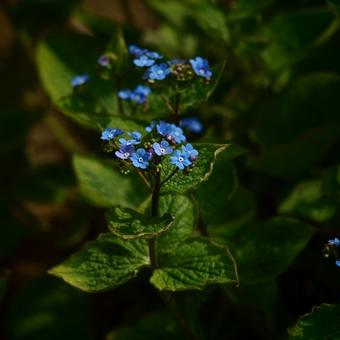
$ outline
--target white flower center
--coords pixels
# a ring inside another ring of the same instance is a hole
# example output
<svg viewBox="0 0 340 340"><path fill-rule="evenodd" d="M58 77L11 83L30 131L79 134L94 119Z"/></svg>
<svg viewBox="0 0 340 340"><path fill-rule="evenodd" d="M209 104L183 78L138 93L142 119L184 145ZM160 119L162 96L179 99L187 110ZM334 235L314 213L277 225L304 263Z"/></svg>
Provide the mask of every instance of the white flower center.
<svg viewBox="0 0 340 340"><path fill-rule="evenodd" d="M138 160L139 162L143 162L143 158L141 157L139 157Z"/></svg>
<svg viewBox="0 0 340 340"><path fill-rule="evenodd" d="M125 158L129 157L130 154L127 152L125 152L124 155L124 157L127 157Z"/></svg>
<svg viewBox="0 0 340 340"><path fill-rule="evenodd" d="M163 71L162 70L158 70L157 73L157 74L162 75L163 73Z"/></svg>
<svg viewBox="0 0 340 340"><path fill-rule="evenodd" d="M181 163L182 162L184 161L184 158L180 156L178 159Z"/></svg>
<svg viewBox="0 0 340 340"><path fill-rule="evenodd" d="M165 148L160 148L160 152L163 153L165 153Z"/></svg>
<svg viewBox="0 0 340 340"><path fill-rule="evenodd" d="M202 69L200 69L199 72L200 74L204 74L204 70Z"/></svg>

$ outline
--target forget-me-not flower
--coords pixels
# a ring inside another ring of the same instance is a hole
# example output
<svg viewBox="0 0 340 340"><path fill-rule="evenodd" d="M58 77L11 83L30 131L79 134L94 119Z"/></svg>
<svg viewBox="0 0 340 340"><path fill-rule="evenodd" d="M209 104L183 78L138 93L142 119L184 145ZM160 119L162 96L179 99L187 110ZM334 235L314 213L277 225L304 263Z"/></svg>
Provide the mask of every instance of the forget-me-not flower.
<svg viewBox="0 0 340 340"><path fill-rule="evenodd" d="M176 166L181 170L185 170L183 169L191 165L192 163L189 159L188 155L187 154L182 152L179 150L175 150L171 156L170 159L170 163Z"/></svg>
<svg viewBox="0 0 340 340"><path fill-rule="evenodd" d="M144 129L148 132L150 132L156 127L157 123L156 121L152 121L149 126L148 126Z"/></svg>
<svg viewBox="0 0 340 340"><path fill-rule="evenodd" d="M173 151L173 149L169 144L167 141L164 140L159 143L157 142L153 143L153 149L155 153L159 156L161 156L169 154Z"/></svg>
<svg viewBox="0 0 340 340"><path fill-rule="evenodd" d="M119 135L123 134L124 132L120 129L107 128L102 132L101 137L102 140L106 140L108 141Z"/></svg>
<svg viewBox="0 0 340 340"><path fill-rule="evenodd" d="M160 135L164 136L167 140L172 141L176 143L181 143L185 141L186 139L182 129L174 124L167 123L163 121L159 121L161 123L157 124L157 130Z"/></svg>
<svg viewBox="0 0 340 340"><path fill-rule="evenodd" d="M155 64L149 68L147 72L148 76L149 79L154 80L162 80L166 78L171 72L171 70L167 64L165 63L161 63L163 64Z"/></svg>
<svg viewBox="0 0 340 340"><path fill-rule="evenodd" d="M340 245L340 241L339 239L335 237L336 238L328 240L328 244L331 245L338 246Z"/></svg>
<svg viewBox="0 0 340 340"><path fill-rule="evenodd" d="M149 58L146 54L142 54L133 60L133 62L136 66L141 67L148 67L154 64L155 64L155 60L151 58Z"/></svg>
<svg viewBox="0 0 340 340"><path fill-rule="evenodd" d="M78 75L74 77L71 81L71 83L72 87L77 87L82 85L89 81L89 77L90 78L88 74L81 74L83 75Z"/></svg>
<svg viewBox="0 0 340 340"><path fill-rule="evenodd" d="M119 150L115 152L115 155L119 158L123 160L124 160L128 159L135 150L133 145L122 145Z"/></svg>
<svg viewBox="0 0 340 340"><path fill-rule="evenodd" d="M207 79L210 79L212 75L212 72L209 65L207 60L200 57L196 57L195 59L190 59L190 62L193 69L197 76L203 77Z"/></svg>
<svg viewBox="0 0 340 340"><path fill-rule="evenodd" d="M183 154L184 154L191 160L196 160L198 155L198 151L196 149L195 150L191 144L185 144L187 145L183 145L181 149Z"/></svg>
<svg viewBox="0 0 340 340"><path fill-rule="evenodd" d="M190 132L195 133L201 133L203 129L203 127L200 121L195 117L188 117L186 118L182 118L180 121L180 126L181 126L188 129Z"/></svg>
<svg viewBox="0 0 340 340"><path fill-rule="evenodd" d="M143 148L139 148L136 152L132 153L130 159L132 162L133 166L138 168L145 169L149 166L149 162L152 156L151 154L144 149Z"/></svg>

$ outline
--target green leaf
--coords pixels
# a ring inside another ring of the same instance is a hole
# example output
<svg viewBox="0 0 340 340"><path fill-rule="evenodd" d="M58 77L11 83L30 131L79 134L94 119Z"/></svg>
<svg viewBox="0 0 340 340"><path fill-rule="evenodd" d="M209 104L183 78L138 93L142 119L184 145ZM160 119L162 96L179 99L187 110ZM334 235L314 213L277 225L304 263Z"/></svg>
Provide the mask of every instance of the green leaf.
<svg viewBox="0 0 340 340"><path fill-rule="evenodd" d="M174 216L174 221L170 229L161 235L158 240L158 247L159 251L164 252L177 247L181 243L188 237L192 234L194 229L196 218L196 213L194 205L192 201L186 196L182 195L177 195L169 194L160 197L159 206L159 210L160 214L168 213Z"/></svg>
<svg viewBox="0 0 340 340"><path fill-rule="evenodd" d="M253 283L270 279L275 278L289 267L294 260L307 244L316 230L309 225L293 219L277 217L270 220L253 225L243 230L239 241L235 246L235 256L238 264L241 281L245 280Z"/></svg>
<svg viewBox="0 0 340 340"><path fill-rule="evenodd" d="M228 248L212 242L211 240L203 238L196 238L185 241L172 251L161 256L160 261L160 268L155 270L150 280L152 284L161 290L177 291L181 290L198 289L202 289L209 284L219 284L238 281L237 275L236 264Z"/></svg>
<svg viewBox="0 0 340 340"><path fill-rule="evenodd" d="M73 159L74 170L77 176L82 194L91 202L96 205L106 207L111 207L120 204L130 208L136 208L148 195L144 183L134 174L123 176L116 168L114 162L107 161L103 161L85 156L79 155L75 155Z"/></svg>
<svg viewBox="0 0 340 340"><path fill-rule="evenodd" d="M114 58L114 66L113 64L114 69L117 73L121 73L124 69L126 67L128 56L128 51L123 34L122 29L118 28L117 28L112 35L111 40L106 50L106 53L111 53Z"/></svg>
<svg viewBox="0 0 340 340"><path fill-rule="evenodd" d="M216 161L211 175L206 182L202 183L199 188L195 191L196 197L199 203L201 214L206 226L221 224L227 218L229 213L227 209L229 201L236 190L238 185L236 171L233 164L230 160L219 157Z"/></svg>
<svg viewBox="0 0 340 340"><path fill-rule="evenodd" d="M326 171L322 182L322 186L323 192L327 195L333 196L336 198L340 198L340 165L335 165L337 166L332 167Z"/></svg>
<svg viewBox="0 0 340 340"><path fill-rule="evenodd" d="M238 0L238 1L234 3L231 6L229 15L232 20L236 20L248 17L249 16L262 15L259 12L269 6L273 1L274 0Z"/></svg>
<svg viewBox="0 0 340 340"><path fill-rule="evenodd" d="M200 144L193 144L199 153L198 157L191 171L188 174L184 171L179 171L167 181L164 184L161 189L163 193L168 192L173 192L181 194L194 189L201 183L207 180L211 174L213 169L216 158L222 151L228 152L229 144L207 144L204 143ZM169 157L163 161L162 176L162 181L172 174L176 167L169 162Z"/></svg>
<svg viewBox="0 0 340 340"><path fill-rule="evenodd" d="M324 222L331 219L338 213L338 203L325 195L322 190L322 184L321 180L308 180L300 182L296 185L288 196L281 204L279 208L279 213L294 214L309 219L316 222Z"/></svg>
<svg viewBox="0 0 340 340"><path fill-rule="evenodd" d="M325 339L333 340L340 338L340 331L339 327L340 321L340 305L323 304L320 306L314 307L310 313L304 315L299 319L297 323L293 328L289 330L290 335L289 340L316 340Z"/></svg>
<svg viewBox="0 0 340 340"><path fill-rule="evenodd" d="M259 156L249 158L250 165L257 170L275 176L283 177L294 176L309 168L323 157L328 148L337 141L340 130L340 117L338 113L338 94L340 90L340 76L325 73L323 74L313 74L297 79L280 94L272 98L264 108L262 113L255 127L255 138L260 146Z"/></svg>
<svg viewBox="0 0 340 340"><path fill-rule="evenodd" d="M145 266L149 265L148 244L142 240L135 240L125 241L109 233L105 234L101 234L97 240L87 243L83 249L74 254L68 259L59 265L49 270L49 273L61 278L71 285L88 292L96 292L108 290L124 283L130 279L136 277L139 270Z"/></svg>
<svg viewBox="0 0 340 340"><path fill-rule="evenodd" d="M143 238L155 238L169 229L173 223L174 217L167 213L163 214L162 217L151 217L145 214L139 213L131 209L116 207L109 210L106 216L109 229L112 233L125 240Z"/></svg>
<svg viewBox="0 0 340 340"><path fill-rule="evenodd" d="M110 114L118 112L118 104L115 89L115 84L113 80L104 80L95 73L95 68L98 57L104 51L104 45L96 39L87 36L77 35L59 35L49 37L38 46L36 56L39 74L45 88L54 103L70 117L83 123L89 125L100 114ZM89 81L78 91L73 91L71 81L76 75L88 73L90 77ZM92 113L92 117L88 114L81 113L86 112Z"/></svg>

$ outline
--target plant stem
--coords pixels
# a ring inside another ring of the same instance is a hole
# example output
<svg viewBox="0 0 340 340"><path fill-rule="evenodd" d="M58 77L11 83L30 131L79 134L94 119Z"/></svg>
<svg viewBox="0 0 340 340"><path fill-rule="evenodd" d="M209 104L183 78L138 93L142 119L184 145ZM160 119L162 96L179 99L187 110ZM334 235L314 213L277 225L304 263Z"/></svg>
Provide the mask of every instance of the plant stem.
<svg viewBox="0 0 340 340"><path fill-rule="evenodd" d="M122 99L118 96L118 93L121 89L121 77L120 75L116 75L115 79L116 81L116 89L118 105L118 109L120 114L123 115L125 114L124 109L123 103Z"/></svg>
<svg viewBox="0 0 340 340"><path fill-rule="evenodd" d="M150 184L148 180L141 170L140 169L136 169L138 174L142 180L143 180L146 185L150 190L152 189Z"/></svg>
<svg viewBox="0 0 340 340"><path fill-rule="evenodd" d="M179 328L183 335L185 339L190 340L195 340L195 338L192 334L188 325L185 319L181 315L178 310L170 292L168 291L160 291L159 294L162 300L169 311L173 316L177 323ZM152 193L151 206L151 216L154 217L158 216L159 208L159 201L161 185L175 174L176 170L167 178L161 183L160 171L157 172ZM149 249L150 259L151 265L153 269L159 268L159 263L157 253L157 238L153 238L149 240Z"/></svg>

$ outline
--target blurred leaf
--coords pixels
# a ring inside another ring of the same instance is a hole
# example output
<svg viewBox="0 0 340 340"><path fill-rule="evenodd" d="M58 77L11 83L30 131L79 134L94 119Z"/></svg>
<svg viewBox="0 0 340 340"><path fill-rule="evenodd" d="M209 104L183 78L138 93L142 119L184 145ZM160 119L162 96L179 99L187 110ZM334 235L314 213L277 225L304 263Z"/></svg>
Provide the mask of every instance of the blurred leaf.
<svg viewBox="0 0 340 340"><path fill-rule="evenodd" d="M250 165L258 170L274 176L285 177L292 176L307 169L322 157L327 149L338 139L340 128L340 117L338 113L338 94L340 90L340 77L332 74L311 74L295 81L281 94L275 97L266 105L255 128L255 138L260 145L261 151L259 156L250 158Z"/></svg>
<svg viewBox="0 0 340 340"><path fill-rule="evenodd" d="M239 267L240 279L252 283L273 279L287 269L307 244L315 231L310 225L291 219L281 217L277 217L249 227L243 230L239 242L235 247L235 256Z"/></svg>
<svg viewBox="0 0 340 340"><path fill-rule="evenodd" d="M93 317L90 302L87 296L76 290L53 278L44 277L29 283L18 291L10 308L10 312L5 316L8 320L8 339L13 340L43 340L74 339L95 340L95 335Z"/></svg>
<svg viewBox="0 0 340 340"><path fill-rule="evenodd" d="M133 325L127 326L113 331L107 336L107 340L150 340L154 339L171 340L175 339L179 340L183 339L181 335L178 330L175 320L166 313L162 312L157 312L157 313L149 315L143 318Z"/></svg>
<svg viewBox="0 0 340 340"><path fill-rule="evenodd" d="M270 69L274 71L279 71L304 57L309 51L309 50L331 23L334 17L330 12L325 9L315 9L309 9L286 13L277 15L267 27L264 34L270 43L267 49L264 50L263 57Z"/></svg>
<svg viewBox="0 0 340 340"><path fill-rule="evenodd" d="M209 219L205 220L205 224L207 224L209 235L217 239L222 242L225 242L233 238L237 235L242 232L244 226L250 221L254 218L256 209L255 205L255 200L244 188L238 187L234 194L231 197L225 204L223 213L220 214L225 218L218 223L210 223Z"/></svg>
<svg viewBox="0 0 340 340"><path fill-rule="evenodd" d="M273 0L236 0L231 6L231 8L229 13L230 19L234 20L238 20L249 16L261 15L261 11L267 7L271 4L272 4Z"/></svg>
<svg viewBox="0 0 340 340"><path fill-rule="evenodd" d="M107 233L99 236L97 240L87 243L84 248L76 253L59 265L49 270L49 273L61 278L71 285L88 292L97 292L111 289L135 277L140 269L149 265L148 244L142 240L135 240L125 241L111 234Z"/></svg>
<svg viewBox="0 0 340 340"><path fill-rule="evenodd" d="M324 222L334 217L339 211L337 212L339 206L337 202L325 196L322 190L322 182L319 180L308 180L300 182L296 185L288 196L281 204L279 208L279 212L282 213L296 214L303 217L308 218L316 222Z"/></svg>
<svg viewBox="0 0 340 340"><path fill-rule="evenodd" d="M331 340L340 338L340 331L339 327L340 321L340 305L335 305L324 304L313 308L311 312L300 317L297 323L293 328L289 330L290 335L289 340L312 340L327 339Z"/></svg>
<svg viewBox="0 0 340 340"><path fill-rule="evenodd" d="M195 194L200 206L200 210L204 221L207 227L211 225L216 225L222 222L227 218L229 213L227 209L228 203L238 186L236 171L232 162L228 159L224 159L222 154L216 161L211 175L206 182L202 183L199 188L195 192Z"/></svg>
<svg viewBox="0 0 340 340"><path fill-rule="evenodd" d="M135 174L125 175L119 173L114 162L100 160L80 155L75 155L73 161L74 169L79 182L81 192L89 201L96 205L107 207L118 205L123 205L130 208L135 208L148 196L146 190L144 189L145 185Z"/></svg>
<svg viewBox="0 0 340 340"><path fill-rule="evenodd" d="M196 214L194 205L192 201L187 197L183 195L178 195L168 194L160 197L159 208L160 214L168 213L174 216L175 218L170 229L161 235L158 240L158 248L161 252L165 252L171 249L175 248L193 233L196 218Z"/></svg>
<svg viewBox="0 0 340 340"><path fill-rule="evenodd" d="M151 217L148 215L137 212L131 209L116 207L108 210L106 217L109 230L115 235L125 240L145 238L154 238L168 230L171 226L174 219L172 215L168 213L163 214L162 217Z"/></svg>
<svg viewBox="0 0 340 340"><path fill-rule="evenodd" d="M216 158L220 153L224 151L228 153L229 144L203 144L195 144L194 146L199 153L198 157L190 173L186 173L183 171L179 171L167 181L166 181L162 187L162 192L169 192L184 193L194 189L201 183L208 179L212 172ZM176 167L170 163L168 159L163 163L162 174L162 181L172 174Z"/></svg>
<svg viewBox="0 0 340 340"><path fill-rule="evenodd" d="M209 284L219 284L233 282L237 282L237 277L236 264L228 248L222 246L214 243L208 239L202 238L193 238L181 244L171 252L163 254L160 260L160 268L155 270L150 280L152 284L161 290L177 291L182 290L202 289Z"/></svg>
<svg viewBox="0 0 340 340"><path fill-rule="evenodd" d="M99 39L94 39L87 36L75 35L61 35L57 36L52 36L48 38L37 47L36 57L38 69L41 80L46 90L54 103L57 103L60 109L64 110L69 114L73 112L76 108L82 112L94 112L103 114L118 113L118 107L117 98L115 92L115 83L111 80L105 80L96 75L95 68L99 56L101 55L105 48ZM89 81L76 91L72 91L71 81L75 76L87 73L90 77Z"/></svg>
<svg viewBox="0 0 340 340"><path fill-rule="evenodd" d="M333 195L338 198L340 197L340 164L328 169L323 179L322 186L323 192L327 195Z"/></svg>
<svg viewBox="0 0 340 340"><path fill-rule="evenodd" d="M122 30L118 27L113 33L111 39L108 46L106 50L106 53L111 53L114 58L114 69L117 73L121 73L124 69L126 67L128 56L128 51L123 34Z"/></svg>

